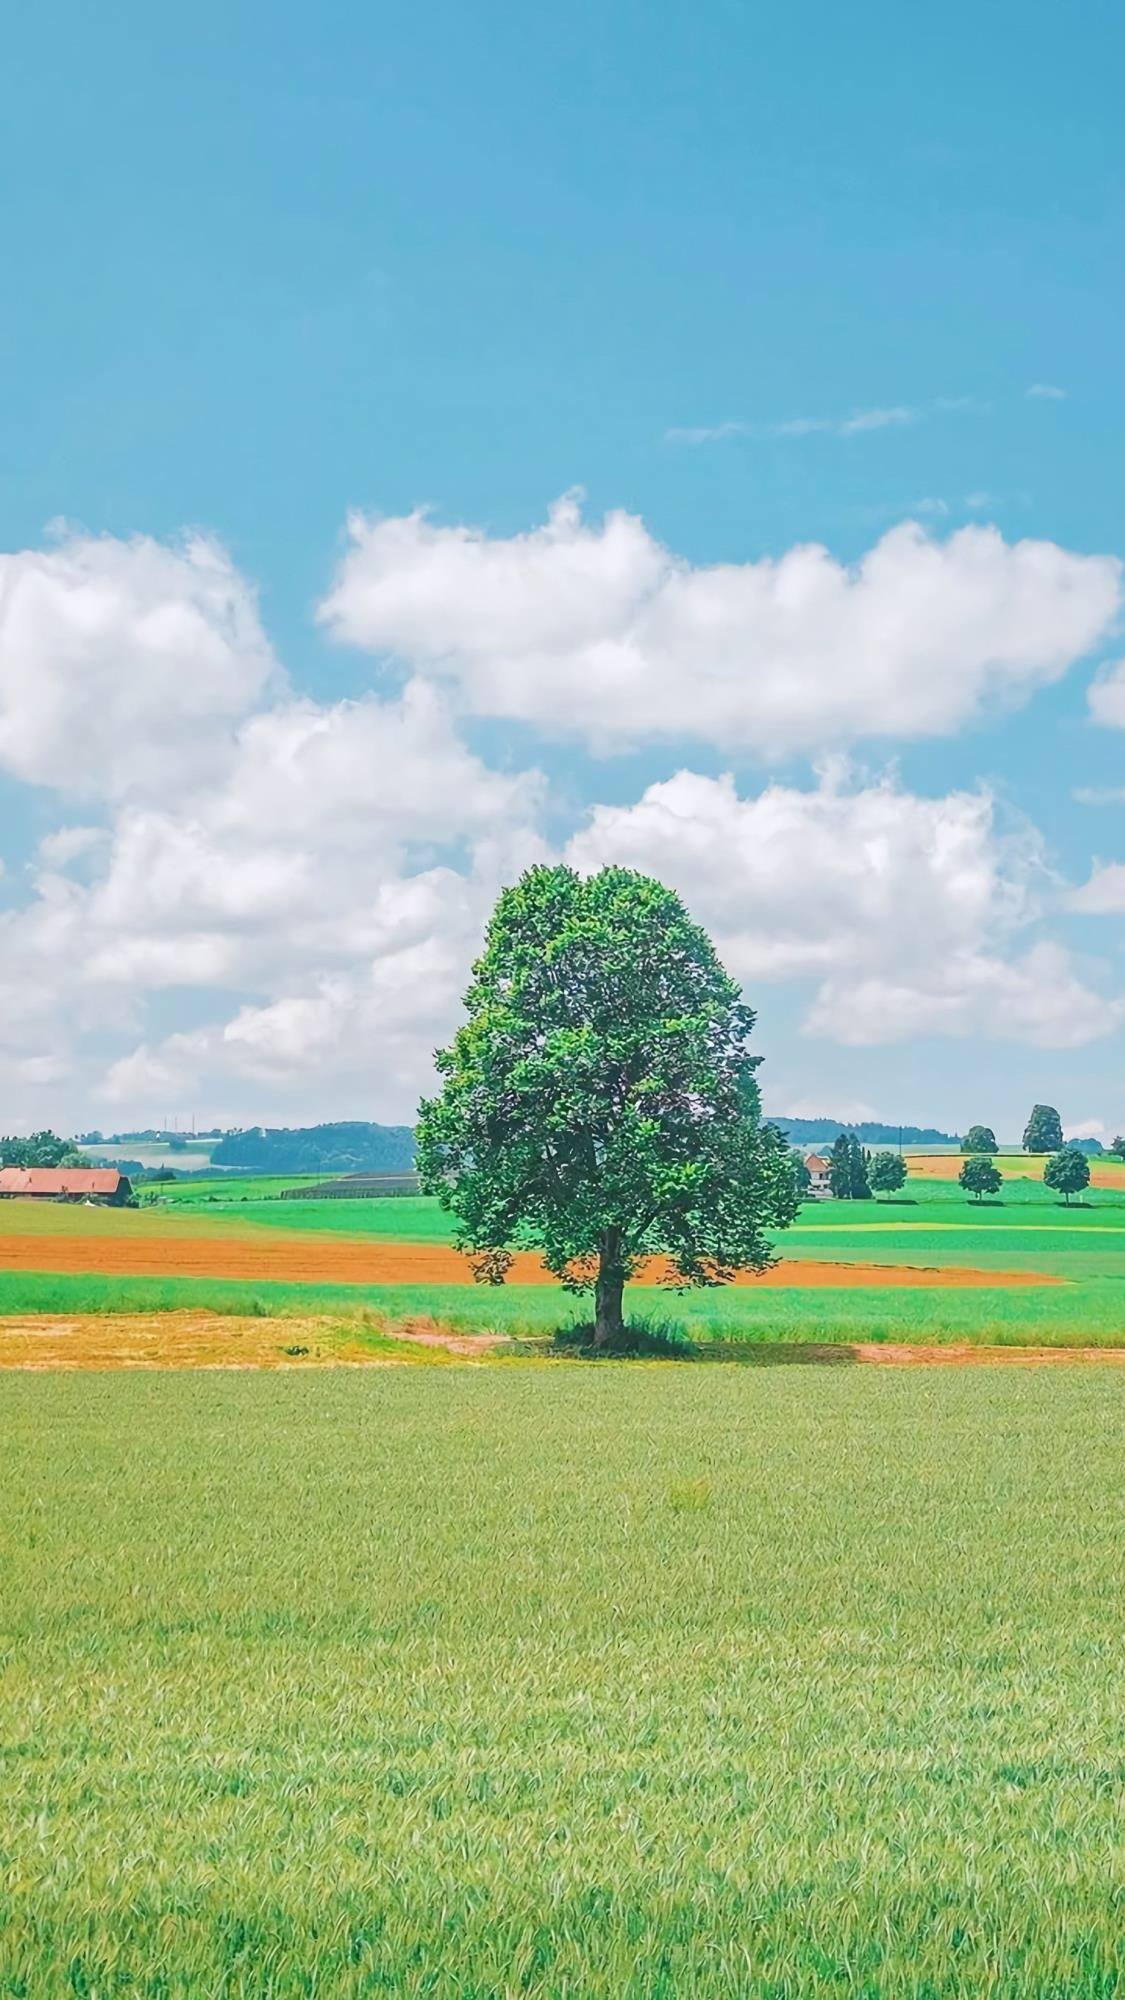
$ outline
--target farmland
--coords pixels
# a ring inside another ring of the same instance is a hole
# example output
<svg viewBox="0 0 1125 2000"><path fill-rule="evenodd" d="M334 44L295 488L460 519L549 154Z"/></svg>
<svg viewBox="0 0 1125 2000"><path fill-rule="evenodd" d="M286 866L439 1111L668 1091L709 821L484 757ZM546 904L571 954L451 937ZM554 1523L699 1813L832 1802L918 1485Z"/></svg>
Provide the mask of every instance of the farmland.
<svg viewBox="0 0 1125 2000"><path fill-rule="evenodd" d="M453 2000L867 1996L867 2000L1108 2000L1125 1976L1114 1872L1124 1760L1118 1572L1125 1489L1118 1438L1125 1407L1125 1189L1111 1184L1068 1211L1032 1177L1006 1181L1001 1204L971 1208L950 1179L919 1177L896 1202L805 1206L768 1280L678 1297L649 1282L631 1289L633 1314L691 1337L696 1359L776 1366L588 1365L548 1354L548 1337L583 1307L545 1281L474 1287L436 1202L281 1200L276 1183L207 1186L134 1210L0 1203L0 1994L131 2000L351 2000L379 1993ZM962 1365L902 1367L920 1348Z"/></svg>
<svg viewBox="0 0 1125 2000"><path fill-rule="evenodd" d="M1120 1552L1125 1373L1025 1370L386 1369L364 1373L6 1377L0 1483L5 1783L0 1798L0 1992L183 2000L205 1995L606 1996L931 1996L931 2000L1109 2000L1125 1972L1113 1874L1122 1788Z"/></svg>
<svg viewBox="0 0 1125 2000"><path fill-rule="evenodd" d="M808 1203L778 1245L780 1261L764 1280L679 1296L650 1281L630 1288L631 1310L650 1321L676 1322L702 1342L949 1341L1086 1346L1125 1344L1125 1169L1099 1162L1106 1184L1069 1209L1041 1186L1035 1161L1010 1161L1000 1201L970 1204L952 1178L959 1162L946 1158L943 1177L913 1171L906 1193L893 1201ZM425 1314L463 1328L540 1336L581 1316L582 1304L549 1283L529 1250L504 1288L476 1287L452 1246L451 1224L436 1202L422 1197L364 1200L279 1199L283 1182L181 1182L155 1204L119 1211L17 1202L0 1203L0 1314L209 1310L233 1315L377 1312L387 1322Z"/></svg>

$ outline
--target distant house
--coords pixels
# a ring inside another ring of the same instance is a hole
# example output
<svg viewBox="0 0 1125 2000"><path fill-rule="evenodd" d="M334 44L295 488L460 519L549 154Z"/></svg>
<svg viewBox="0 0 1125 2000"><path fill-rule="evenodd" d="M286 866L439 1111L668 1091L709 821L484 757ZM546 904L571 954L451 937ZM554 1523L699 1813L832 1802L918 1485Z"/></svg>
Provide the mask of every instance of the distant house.
<svg viewBox="0 0 1125 2000"><path fill-rule="evenodd" d="M0 1198L16 1198L92 1202L102 1205L121 1205L133 1198L131 1181L115 1168L30 1168L0 1167Z"/></svg>
<svg viewBox="0 0 1125 2000"><path fill-rule="evenodd" d="M805 1156L804 1163L810 1177L809 1182L808 1194L813 1197L820 1198L828 1197L831 1193L831 1163L827 1158L814 1152Z"/></svg>

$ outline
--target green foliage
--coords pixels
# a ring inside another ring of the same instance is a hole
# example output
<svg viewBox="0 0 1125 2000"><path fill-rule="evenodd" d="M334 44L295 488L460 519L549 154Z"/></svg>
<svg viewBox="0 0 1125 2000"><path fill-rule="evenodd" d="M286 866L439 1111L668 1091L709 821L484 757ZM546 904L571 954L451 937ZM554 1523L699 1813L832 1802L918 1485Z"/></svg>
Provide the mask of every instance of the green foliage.
<svg viewBox="0 0 1125 2000"><path fill-rule="evenodd" d="M871 1155L852 1134L849 1139L849 1157L848 1192L851 1199L869 1199L872 1192L869 1179Z"/></svg>
<svg viewBox="0 0 1125 2000"><path fill-rule="evenodd" d="M848 1199L851 1195L851 1145L847 1135L841 1132L834 1142L830 1158L830 1188L832 1196L837 1199Z"/></svg>
<svg viewBox="0 0 1125 2000"><path fill-rule="evenodd" d="M870 1163L869 1177L871 1189L875 1194L899 1192L905 1185L908 1173L907 1162L901 1154L887 1150L876 1152Z"/></svg>
<svg viewBox="0 0 1125 2000"><path fill-rule="evenodd" d="M226 1134L210 1155L217 1167L246 1169L263 1174L306 1174L403 1171L413 1167L414 1139L410 1127L381 1125L363 1121L347 1121L302 1128L257 1128Z"/></svg>
<svg viewBox="0 0 1125 2000"><path fill-rule="evenodd" d="M1045 1166L1043 1179L1044 1185L1055 1192L1063 1194L1065 1202L1069 1204L1071 1195L1084 1191L1090 1183L1090 1168L1088 1156L1076 1147L1066 1147L1055 1152Z"/></svg>
<svg viewBox="0 0 1125 2000"><path fill-rule="evenodd" d="M599 1338L621 1332L621 1289L645 1256L663 1254L675 1287L718 1285L771 1261L768 1228L785 1226L796 1212L797 1196L789 1149L778 1129L762 1122L750 1037L755 1018L676 895L659 883L627 870L609 867L585 881L567 867L534 868L499 898L466 999L467 1021L437 1061L443 1091L419 1110L417 1157L422 1186L449 1207L482 1282L503 1282L519 1244L534 1241L550 1269L569 1290L596 1289Z"/></svg>
<svg viewBox="0 0 1125 2000"><path fill-rule="evenodd" d="M1024 1151L1035 1153L1053 1153L1063 1148L1063 1134L1060 1116L1056 1108L1047 1105L1037 1104L1032 1109L1023 1137Z"/></svg>
<svg viewBox="0 0 1125 2000"><path fill-rule="evenodd" d="M811 1186L812 1177L803 1155L794 1149L791 1153L792 1170L797 1193L802 1196L807 1194Z"/></svg>
<svg viewBox="0 0 1125 2000"><path fill-rule="evenodd" d="M70 1141L61 1138L50 1130L43 1130L26 1137L10 1136L0 1138L0 1167L53 1168L63 1166L84 1167L89 1165L89 1161Z"/></svg>
<svg viewBox="0 0 1125 2000"><path fill-rule="evenodd" d="M1121 1135L1114 1137L1108 1150L1115 1158L1125 1158L1125 1136Z"/></svg>
<svg viewBox="0 0 1125 2000"><path fill-rule="evenodd" d="M6 1377L0 1438L0 1610L5 1636L0 1804L0 1994L14 2000L662 2000L1108 2000L1120 1990L1121 1930L1112 1866L1121 1820L1120 1441L1125 1373L1116 1369L587 1368L456 1367L311 1373Z"/></svg>
<svg viewBox="0 0 1125 2000"><path fill-rule="evenodd" d="M980 1124L973 1124L965 1135L961 1143L961 1151L966 1154L995 1154L998 1148L995 1135L991 1128Z"/></svg>
<svg viewBox="0 0 1125 2000"><path fill-rule="evenodd" d="M979 1202L984 1194L995 1195L1003 1184L1003 1174L991 1159L982 1154L974 1154L966 1159L958 1176L959 1184Z"/></svg>

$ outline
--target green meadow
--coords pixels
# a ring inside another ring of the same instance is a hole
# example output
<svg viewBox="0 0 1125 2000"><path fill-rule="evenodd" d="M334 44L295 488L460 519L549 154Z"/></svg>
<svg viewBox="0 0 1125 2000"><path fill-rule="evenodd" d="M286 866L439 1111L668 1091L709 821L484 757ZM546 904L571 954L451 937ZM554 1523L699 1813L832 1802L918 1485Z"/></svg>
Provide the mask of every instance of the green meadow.
<svg viewBox="0 0 1125 2000"><path fill-rule="evenodd" d="M527 1370L457 1366L324 1375L6 1376L0 1394L0 1994L28 2000L332 2000L380 1994L443 2000L730 2000L1112 2000L1125 1980L1120 1862L1125 1753L1120 1551L1125 1515L1125 1379L1115 1370L688 1369L615 1364Z"/></svg>

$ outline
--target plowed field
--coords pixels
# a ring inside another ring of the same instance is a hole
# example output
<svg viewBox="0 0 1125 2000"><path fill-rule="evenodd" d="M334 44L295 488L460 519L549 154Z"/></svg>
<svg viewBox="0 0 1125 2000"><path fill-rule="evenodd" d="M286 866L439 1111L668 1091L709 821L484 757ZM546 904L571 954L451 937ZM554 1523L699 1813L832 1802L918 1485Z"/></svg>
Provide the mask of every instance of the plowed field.
<svg viewBox="0 0 1125 2000"><path fill-rule="evenodd" d="M917 1179L957 1181L965 1156L958 1154L910 1154L907 1161L910 1181ZM996 1163L1006 1178L1042 1181L1047 1155L1007 1155L997 1154ZM1125 1192L1125 1162L1093 1159L1091 1163L1090 1187Z"/></svg>
<svg viewBox="0 0 1125 2000"><path fill-rule="evenodd" d="M365 1242L288 1234L263 1238L215 1235L204 1236L134 1236L0 1235L0 1270L83 1273L123 1276L246 1279L289 1283L374 1285L472 1283L470 1262L450 1246L421 1243ZM1037 1272L989 1271L972 1268L786 1259L760 1276L742 1276L735 1283L756 1287L1028 1287L1058 1284L1060 1279ZM516 1255L510 1274L513 1284L556 1284L534 1253ZM652 1260L636 1282L657 1284L666 1273L662 1260Z"/></svg>

